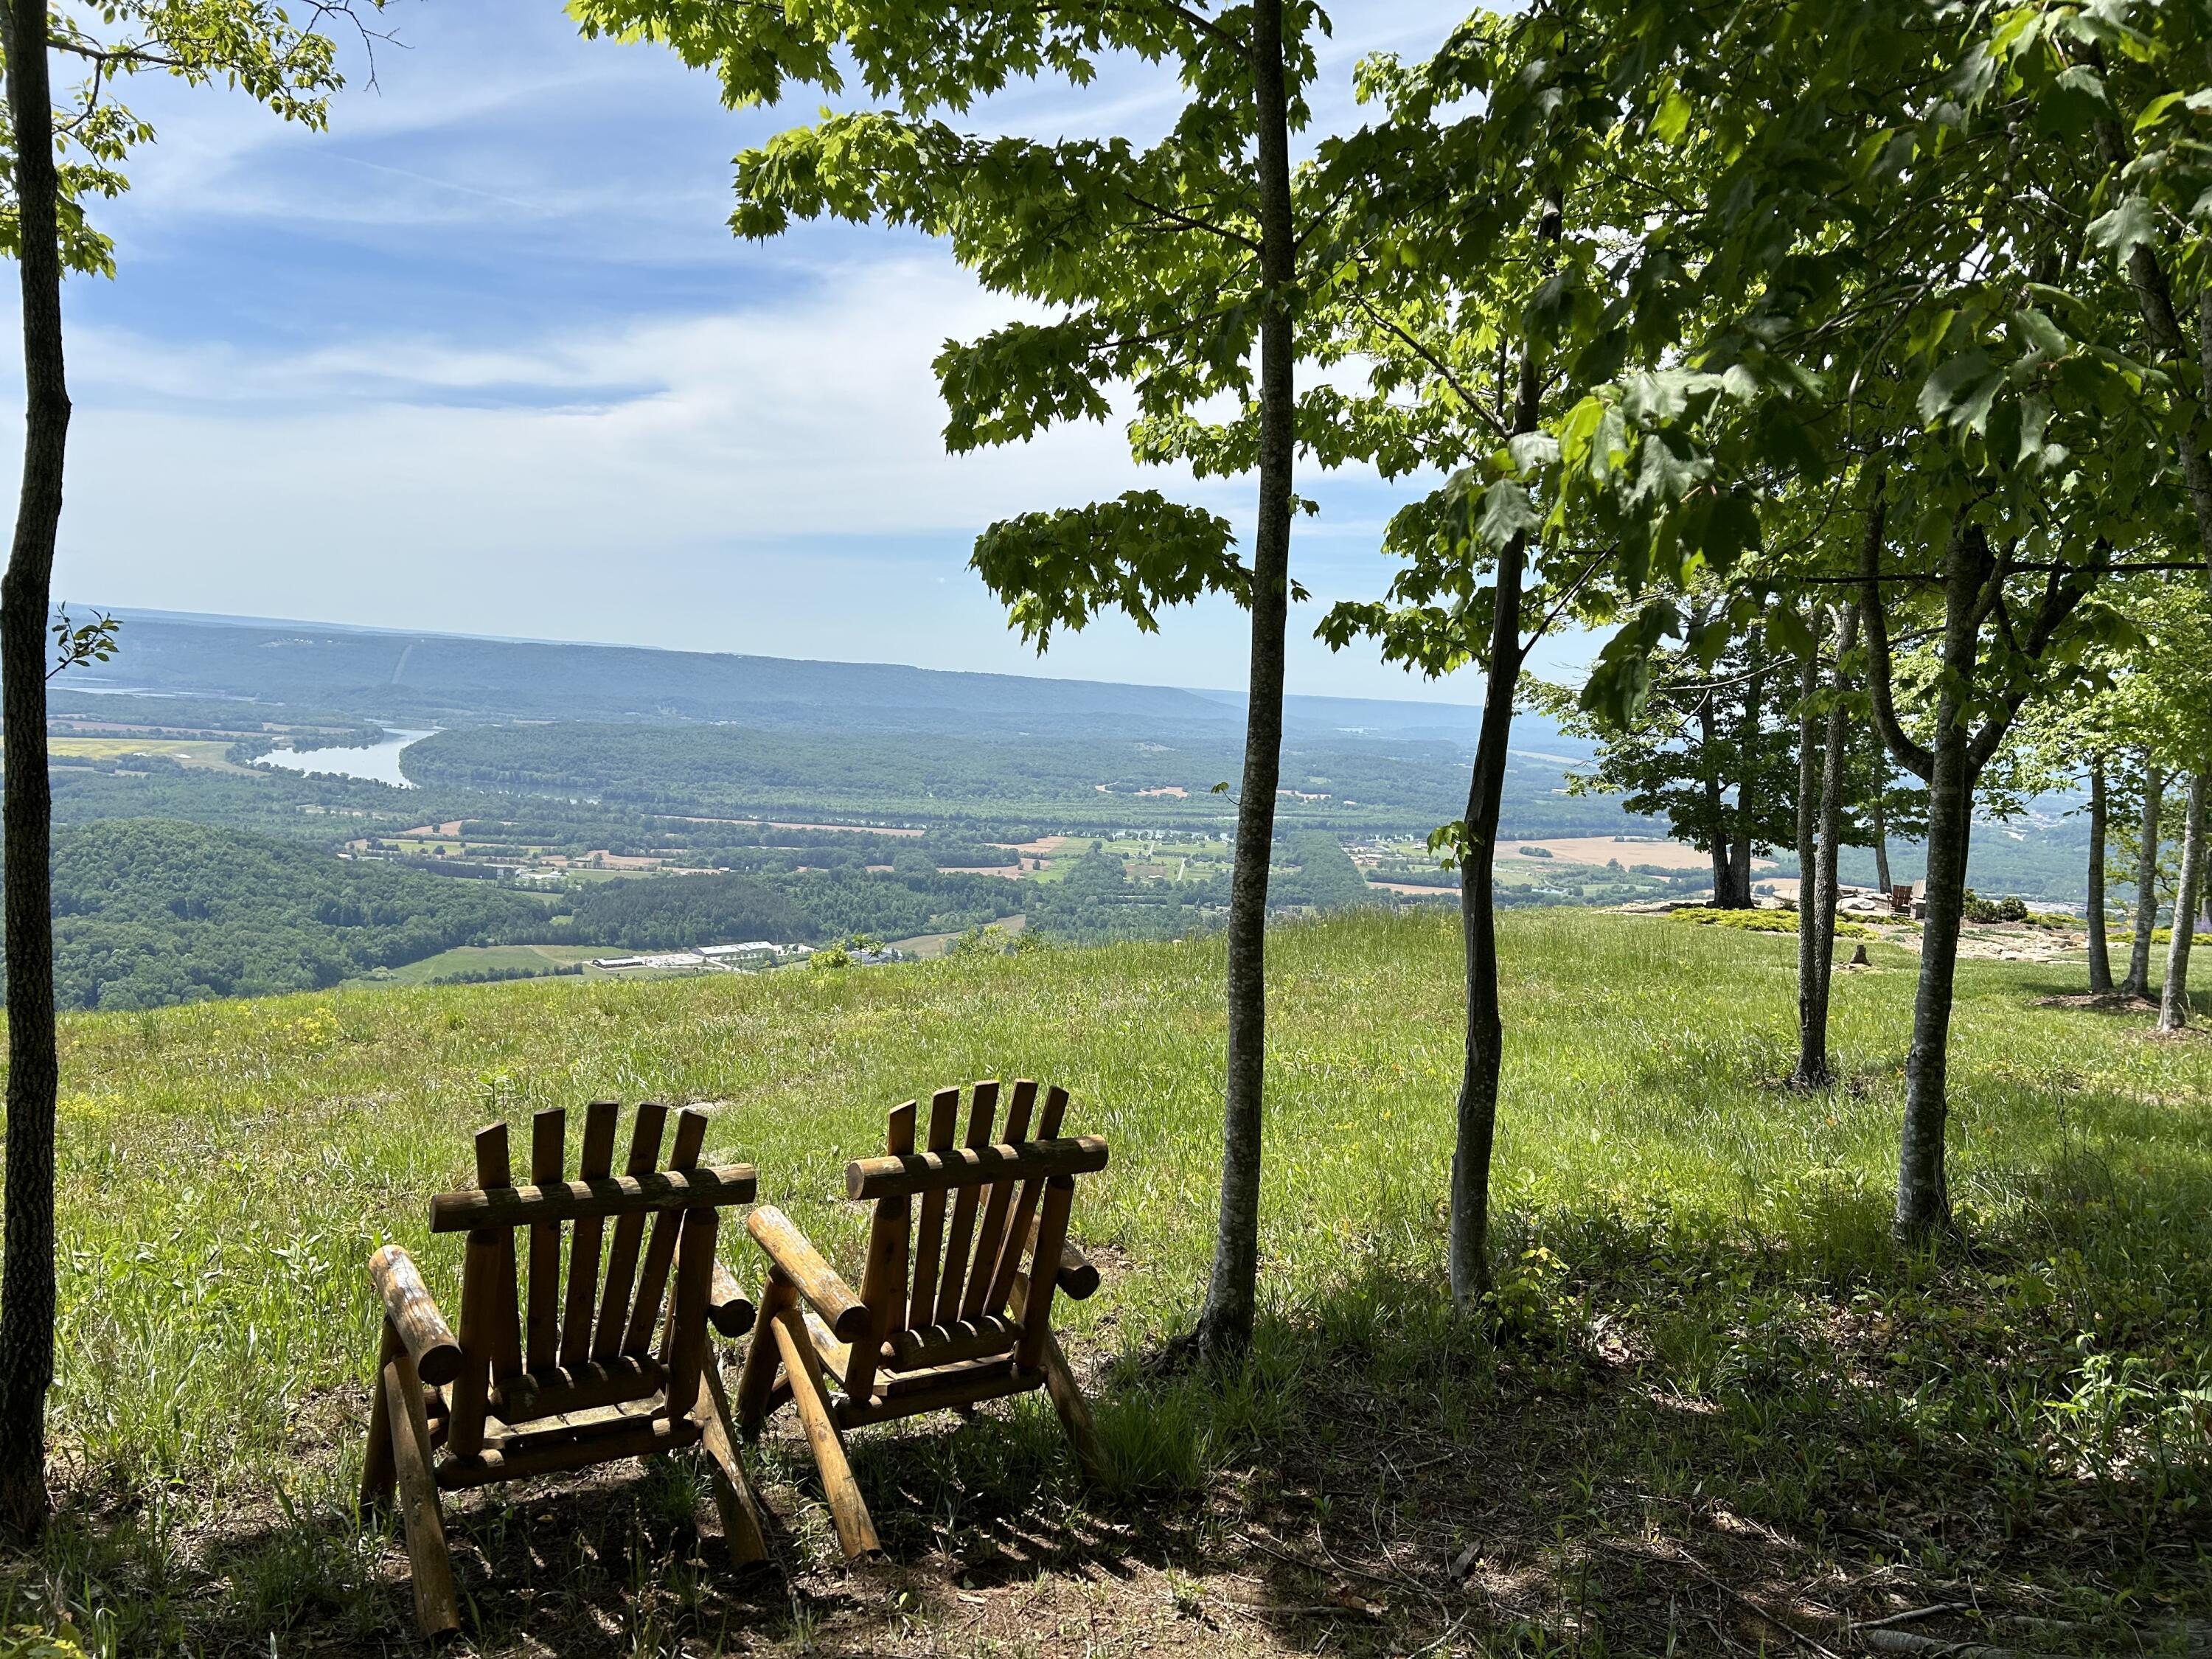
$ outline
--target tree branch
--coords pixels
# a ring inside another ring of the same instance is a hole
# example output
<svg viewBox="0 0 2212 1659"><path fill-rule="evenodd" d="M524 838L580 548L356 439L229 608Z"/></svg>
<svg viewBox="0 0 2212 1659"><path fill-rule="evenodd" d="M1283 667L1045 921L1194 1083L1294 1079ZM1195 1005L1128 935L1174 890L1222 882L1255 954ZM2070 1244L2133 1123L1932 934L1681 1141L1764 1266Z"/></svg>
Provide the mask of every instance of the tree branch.
<svg viewBox="0 0 2212 1659"><path fill-rule="evenodd" d="M1860 548L1864 595L1863 604L1868 628L1869 701L1877 732L1899 763L1925 781L1932 776L1935 763L1933 752L1910 737L1897 717L1893 696L1891 650L1887 618L1881 600L1879 564L1886 522L1886 471L1877 459L1866 529Z"/></svg>

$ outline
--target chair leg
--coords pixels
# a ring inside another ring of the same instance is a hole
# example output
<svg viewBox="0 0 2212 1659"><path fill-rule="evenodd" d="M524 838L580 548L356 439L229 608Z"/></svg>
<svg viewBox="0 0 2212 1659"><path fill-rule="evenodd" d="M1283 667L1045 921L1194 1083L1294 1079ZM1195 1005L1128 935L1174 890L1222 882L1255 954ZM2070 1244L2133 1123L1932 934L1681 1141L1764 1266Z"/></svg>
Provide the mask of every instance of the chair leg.
<svg viewBox="0 0 2212 1659"><path fill-rule="evenodd" d="M844 1451L819 1360L797 1314L787 1308L768 1322L773 1329L788 1381L819 1472L842 1547L848 1559L878 1557L883 1551Z"/></svg>
<svg viewBox="0 0 2212 1659"><path fill-rule="evenodd" d="M768 1554L758 1500L739 1458L731 1421L730 1405L724 1390L718 1366L710 1354L702 1371L698 1395L691 1413L702 1428L702 1446L708 1458L711 1484L733 1565L739 1568L764 1560Z"/></svg>
<svg viewBox="0 0 2212 1659"><path fill-rule="evenodd" d="M1042 1358L1048 1390L1085 1478L1094 1483L1104 1483L1108 1477L1109 1462L1088 1406L1054 1334L1048 1331L1043 1340Z"/></svg>
<svg viewBox="0 0 2212 1659"><path fill-rule="evenodd" d="M381 1508L392 1498L397 1474L392 1456L392 1420L386 1408L382 1379L385 1369L404 1349L394 1327L388 1317L383 1322L378 1363L372 1381L368 1439L360 1495L360 1507L365 1515Z"/></svg>
<svg viewBox="0 0 2212 1659"><path fill-rule="evenodd" d="M390 1419L391 1446L410 1564L415 1609L424 1635L434 1638L460 1629L459 1606L432 1466L432 1449L422 1389L410 1357L404 1352L386 1364L382 1374L383 1407Z"/></svg>
<svg viewBox="0 0 2212 1659"><path fill-rule="evenodd" d="M1085 1478L1095 1483L1105 1482L1109 1464L1088 1406L1054 1334L1047 1327L1039 1354L1048 1390ZM1016 1318L1024 1316L1029 1285L1026 1275L1016 1274L1010 1306Z"/></svg>
<svg viewBox="0 0 2212 1659"><path fill-rule="evenodd" d="M770 1407L770 1395L775 1384L779 1351L773 1332L778 1314L795 1304L796 1291L790 1282L772 1271L763 1291L739 1378L735 1404L736 1427L748 1442L756 1437Z"/></svg>

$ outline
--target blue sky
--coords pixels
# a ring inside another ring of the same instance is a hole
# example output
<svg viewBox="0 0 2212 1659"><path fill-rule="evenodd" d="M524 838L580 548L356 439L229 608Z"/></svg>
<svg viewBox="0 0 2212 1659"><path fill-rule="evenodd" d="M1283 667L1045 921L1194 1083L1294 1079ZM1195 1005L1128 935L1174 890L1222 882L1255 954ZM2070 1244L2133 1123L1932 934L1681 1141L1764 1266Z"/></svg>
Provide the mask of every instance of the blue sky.
<svg viewBox="0 0 2212 1659"><path fill-rule="evenodd" d="M1082 427L984 456L946 458L929 361L942 339L981 332L1008 313L921 237L808 226L767 247L736 242L726 229L732 154L812 113L813 100L736 114L663 51L581 40L556 3L394 0L372 89L357 59L326 134L284 128L235 95L142 81L128 98L161 132L104 222L118 240L118 278L72 282L66 304L76 414L58 594L80 602L1199 685L1243 684L1244 618L1220 605L1172 613L1157 637L1111 623L1032 654L964 566L975 532L996 517L1154 484L1250 524L1249 482L1199 484L1132 465L1117 428ZM1324 510L1297 530L1295 568L1318 600L1376 592L1389 573L1376 538L1402 489L1347 476L1300 481ZM1030 88L998 100L975 123L1039 133L1154 130L1172 114L1173 85L1133 70L1084 93ZM1370 0L1341 8L1320 104L1324 121L1351 122L1351 64L1370 50L1425 51L1461 14L1457 6ZM1317 612L1293 619L1293 690L1479 700L1471 678L1427 686L1356 652L1334 656L1308 637Z"/></svg>

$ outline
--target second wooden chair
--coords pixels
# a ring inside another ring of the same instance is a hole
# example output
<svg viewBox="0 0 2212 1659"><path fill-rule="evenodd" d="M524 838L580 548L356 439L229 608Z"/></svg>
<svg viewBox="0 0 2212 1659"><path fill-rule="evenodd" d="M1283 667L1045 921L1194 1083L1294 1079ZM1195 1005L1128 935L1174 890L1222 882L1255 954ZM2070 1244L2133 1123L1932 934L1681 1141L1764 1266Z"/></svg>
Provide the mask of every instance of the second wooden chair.
<svg viewBox="0 0 2212 1659"><path fill-rule="evenodd" d="M963 1091L947 1088L933 1096L924 1151L915 1152L916 1104L910 1101L890 1113L886 1155L854 1161L847 1170L848 1198L874 1204L861 1289L857 1296L781 1211L764 1206L750 1212L747 1225L772 1264L734 1400L740 1432L755 1434L765 1416L785 1402L795 1403L825 1488L840 1542L848 1558L879 1553L879 1540L844 1453L841 1431L1046 1388L1086 1474L1098 1475L1104 1457L1089 1412L1048 1322L1055 1288L1082 1299L1097 1289L1099 1276L1066 1242L1074 1176L1105 1168L1109 1146L1100 1136L1060 1137L1068 1096L1036 1085L1023 1079L1014 1084L1002 1133L994 1135L1000 1085L975 1083L960 1146L954 1147Z"/></svg>

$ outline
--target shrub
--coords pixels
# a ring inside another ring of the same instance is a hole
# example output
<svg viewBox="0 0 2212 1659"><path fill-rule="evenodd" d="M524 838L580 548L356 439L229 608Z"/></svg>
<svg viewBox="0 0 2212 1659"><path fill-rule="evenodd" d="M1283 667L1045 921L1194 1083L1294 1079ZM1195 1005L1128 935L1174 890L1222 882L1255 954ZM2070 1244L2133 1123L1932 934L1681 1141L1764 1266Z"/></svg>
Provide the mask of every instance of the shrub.
<svg viewBox="0 0 2212 1659"><path fill-rule="evenodd" d="M1963 915L1966 921L1981 924L2016 923L2028 921L2030 914L2023 900L2010 896L1994 901L1982 899L1972 888L1966 890Z"/></svg>
<svg viewBox="0 0 2212 1659"><path fill-rule="evenodd" d="M1679 908L1669 913L1672 919L1691 924L1761 933L1794 934L1799 932L1798 915L1793 911L1771 910L1723 910L1699 908ZM1875 929L1859 923L1839 920L1834 927L1838 938L1869 939L1880 937Z"/></svg>

